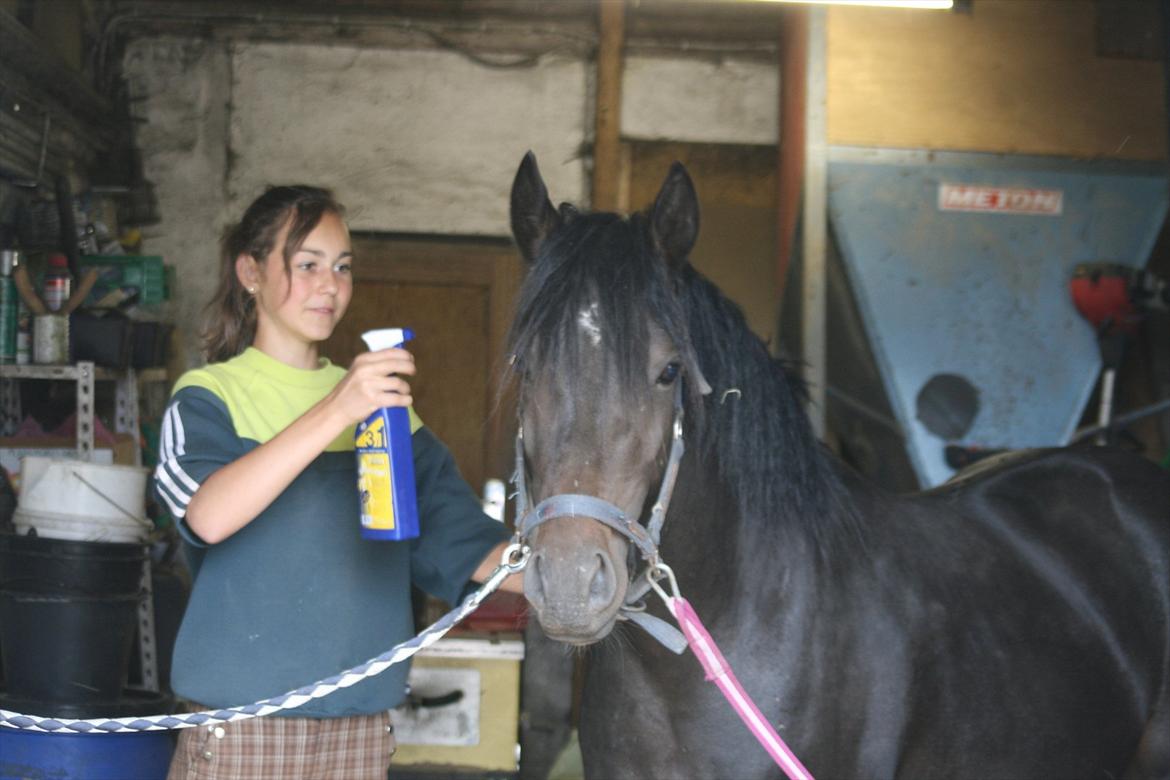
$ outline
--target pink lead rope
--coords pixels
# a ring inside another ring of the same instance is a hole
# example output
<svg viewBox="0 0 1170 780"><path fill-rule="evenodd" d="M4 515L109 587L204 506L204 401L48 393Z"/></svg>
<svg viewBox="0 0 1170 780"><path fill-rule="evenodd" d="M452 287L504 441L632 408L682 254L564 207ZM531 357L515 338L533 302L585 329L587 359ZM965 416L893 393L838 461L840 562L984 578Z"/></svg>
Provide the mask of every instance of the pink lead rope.
<svg viewBox="0 0 1170 780"><path fill-rule="evenodd" d="M791 780L814 780L812 775L793 753L769 722L764 717L754 702L743 688L730 666L688 601L680 596L668 596L662 594L670 611L674 616L687 639L690 647L706 672L706 679L715 683L743 722L772 758L783 770Z"/></svg>

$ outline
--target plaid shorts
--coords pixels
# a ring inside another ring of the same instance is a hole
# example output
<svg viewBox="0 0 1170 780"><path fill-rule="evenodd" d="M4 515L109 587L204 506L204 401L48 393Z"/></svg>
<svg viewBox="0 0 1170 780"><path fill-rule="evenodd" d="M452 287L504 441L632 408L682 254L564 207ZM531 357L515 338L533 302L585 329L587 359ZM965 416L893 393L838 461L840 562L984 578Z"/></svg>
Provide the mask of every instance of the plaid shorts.
<svg viewBox="0 0 1170 780"><path fill-rule="evenodd" d="M388 711L372 715L324 719L269 716L228 723L211 724L180 730L167 780L386 780L389 764L397 746Z"/></svg>

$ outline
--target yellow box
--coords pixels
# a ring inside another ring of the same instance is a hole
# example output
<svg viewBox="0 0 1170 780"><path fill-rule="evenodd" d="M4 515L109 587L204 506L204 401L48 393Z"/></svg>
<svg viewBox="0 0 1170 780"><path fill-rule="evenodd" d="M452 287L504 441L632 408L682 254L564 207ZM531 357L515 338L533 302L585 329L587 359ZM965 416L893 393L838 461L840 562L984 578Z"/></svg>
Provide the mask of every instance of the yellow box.
<svg viewBox="0 0 1170 780"><path fill-rule="evenodd" d="M392 712L399 747L392 763L391 775L394 767L455 772L460 770L514 772L518 769L520 666L525 651L521 634L495 634L490 637L464 637L442 639L415 656L409 679L411 690L410 702Z"/></svg>

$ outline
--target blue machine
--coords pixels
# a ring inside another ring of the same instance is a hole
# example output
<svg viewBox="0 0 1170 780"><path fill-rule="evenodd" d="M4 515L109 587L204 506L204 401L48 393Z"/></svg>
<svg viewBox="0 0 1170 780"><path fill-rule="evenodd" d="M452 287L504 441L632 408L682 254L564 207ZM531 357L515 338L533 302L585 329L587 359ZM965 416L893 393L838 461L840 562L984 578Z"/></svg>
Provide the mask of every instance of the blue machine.
<svg viewBox="0 0 1170 780"><path fill-rule="evenodd" d="M1092 327L1078 315L1069 294L1069 281L1078 263L1106 261L1139 269L1145 265L1168 209L1167 178L1164 166L986 154L837 148L830 151L828 201L832 247L828 270L827 382L829 426L848 440L850 431L866 427L880 445L902 450L908 463L900 478L881 452L861 453L898 488L935 486L954 474L943 456L947 443L988 449L1065 445L1074 432L1097 379L1102 362ZM790 348L795 345L795 295L787 296L782 331ZM799 285L790 277L788 293Z"/></svg>

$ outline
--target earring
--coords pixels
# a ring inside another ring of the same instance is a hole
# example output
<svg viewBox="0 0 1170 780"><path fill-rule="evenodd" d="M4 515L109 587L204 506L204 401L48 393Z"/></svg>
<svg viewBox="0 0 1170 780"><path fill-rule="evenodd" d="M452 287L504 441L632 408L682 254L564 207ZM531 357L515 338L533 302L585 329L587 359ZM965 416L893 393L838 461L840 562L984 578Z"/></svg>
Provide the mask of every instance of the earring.
<svg viewBox="0 0 1170 780"><path fill-rule="evenodd" d="M250 287L246 290L251 294L255 294L256 292L256 288L254 287Z"/></svg>

